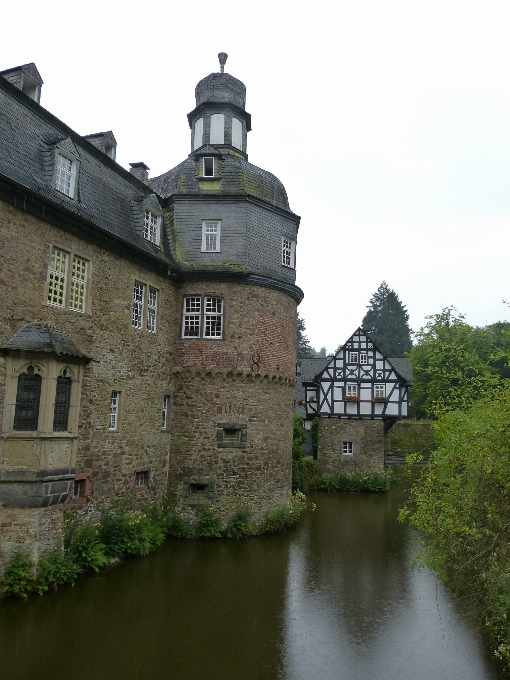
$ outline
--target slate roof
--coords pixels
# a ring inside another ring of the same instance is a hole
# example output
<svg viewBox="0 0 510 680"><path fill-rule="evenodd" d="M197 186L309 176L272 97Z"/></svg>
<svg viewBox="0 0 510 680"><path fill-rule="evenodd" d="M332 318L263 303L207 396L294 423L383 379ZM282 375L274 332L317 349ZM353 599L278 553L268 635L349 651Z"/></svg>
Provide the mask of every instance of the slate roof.
<svg viewBox="0 0 510 680"><path fill-rule="evenodd" d="M279 179L271 173L260 168L250 163L243 158L229 151L222 153L221 176L218 188L208 188L207 195L239 195L252 196L284 210L291 212L286 191ZM196 160L190 157L174 168L160 176L150 180L150 188L163 198L175 195L203 195L199 179L196 175Z"/></svg>
<svg viewBox="0 0 510 680"><path fill-rule="evenodd" d="M29 190L94 225L114 238L117 242L126 242L166 264L171 264L171 253L162 249L143 238L143 201L153 191L111 159L2 77L0 77L0 174L9 178ZM79 164L76 197L72 199L56 190L54 178L54 154L59 142L75 150Z"/></svg>
<svg viewBox="0 0 510 680"><path fill-rule="evenodd" d="M90 358L79 350L70 336L65 332L57 328L44 323L32 323L21 329L15 337L0 346L0 351L7 351L14 350L28 352L37 352L53 354L60 356L64 355L87 360Z"/></svg>
<svg viewBox="0 0 510 680"><path fill-rule="evenodd" d="M388 356L388 360L399 374L405 379L408 385L414 385L411 363L409 358L389 358Z"/></svg>
<svg viewBox="0 0 510 680"><path fill-rule="evenodd" d="M304 383L309 382L313 382L316 375L322 371L333 357L327 357L303 359L301 363L301 382Z"/></svg>

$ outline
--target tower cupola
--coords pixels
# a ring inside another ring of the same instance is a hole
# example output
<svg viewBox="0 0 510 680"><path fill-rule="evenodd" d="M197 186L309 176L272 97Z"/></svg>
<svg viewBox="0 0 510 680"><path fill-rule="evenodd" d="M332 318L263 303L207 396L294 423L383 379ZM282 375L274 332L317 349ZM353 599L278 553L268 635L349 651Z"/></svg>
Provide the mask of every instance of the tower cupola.
<svg viewBox="0 0 510 680"><path fill-rule="evenodd" d="M191 130L191 145L192 151L196 151L205 145L230 147L247 157L247 132L251 130L251 115L245 111L246 87L241 81L229 74L224 72L224 67L228 57L227 53L221 52L218 56L220 63L220 72L212 73L200 81L195 88L196 108L188 114L188 119Z"/></svg>

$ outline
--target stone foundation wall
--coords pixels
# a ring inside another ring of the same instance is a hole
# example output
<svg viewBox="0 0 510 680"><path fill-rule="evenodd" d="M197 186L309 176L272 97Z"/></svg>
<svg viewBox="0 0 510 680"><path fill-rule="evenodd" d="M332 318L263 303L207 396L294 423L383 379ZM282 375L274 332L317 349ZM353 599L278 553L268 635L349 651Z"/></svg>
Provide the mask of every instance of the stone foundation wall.
<svg viewBox="0 0 510 680"><path fill-rule="evenodd" d="M384 470L384 424L382 420L363 420L331 419L321 418L319 432L319 442L317 458L317 464L322 475L337 475L342 472L367 472ZM353 455L348 455L343 454L343 442L353 442Z"/></svg>

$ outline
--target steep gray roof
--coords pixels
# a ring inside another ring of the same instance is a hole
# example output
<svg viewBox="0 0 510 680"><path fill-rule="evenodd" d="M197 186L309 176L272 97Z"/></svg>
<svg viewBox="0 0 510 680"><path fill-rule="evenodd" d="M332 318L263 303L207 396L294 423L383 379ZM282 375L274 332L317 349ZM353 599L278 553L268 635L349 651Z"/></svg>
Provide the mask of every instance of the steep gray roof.
<svg viewBox="0 0 510 680"><path fill-rule="evenodd" d="M414 384L411 364L409 358L389 358L388 356L388 361L392 364L395 369L406 381L409 386Z"/></svg>
<svg viewBox="0 0 510 680"><path fill-rule="evenodd" d="M301 383L309 382L313 382L316 375L322 371L333 357L331 356L324 358L325 357L317 358L303 359L301 363Z"/></svg>
<svg viewBox="0 0 510 680"><path fill-rule="evenodd" d="M9 341L0 346L0 351L12 351L37 352L54 354L59 356L64 355L82 359L90 359L78 349L69 335L65 332L57 328L44 323L32 323L20 330L16 336Z"/></svg>
<svg viewBox="0 0 510 680"><path fill-rule="evenodd" d="M252 196L284 210L290 211L286 190L278 178L271 173L260 168L250 163L243 158L229 151L223 151L221 165L221 176L217 182L207 184L196 176L196 162L194 158L190 157L174 168L160 176L150 180L150 186L162 198L180 194L211 195L241 195Z"/></svg>

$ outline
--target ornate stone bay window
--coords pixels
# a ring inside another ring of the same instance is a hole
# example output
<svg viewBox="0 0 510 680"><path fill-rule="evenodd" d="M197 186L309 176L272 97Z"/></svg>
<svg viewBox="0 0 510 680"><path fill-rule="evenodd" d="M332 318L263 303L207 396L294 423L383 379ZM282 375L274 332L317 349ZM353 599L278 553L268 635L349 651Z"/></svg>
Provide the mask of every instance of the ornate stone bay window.
<svg viewBox="0 0 510 680"><path fill-rule="evenodd" d="M25 327L10 341L0 346L0 351L5 357L6 364L4 406L0 442L0 502L9 507L27 508L42 507L62 502L67 498L76 474L75 466L81 386L83 367L89 360L76 346L69 335L58 329L42 323L34 323Z"/></svg>

